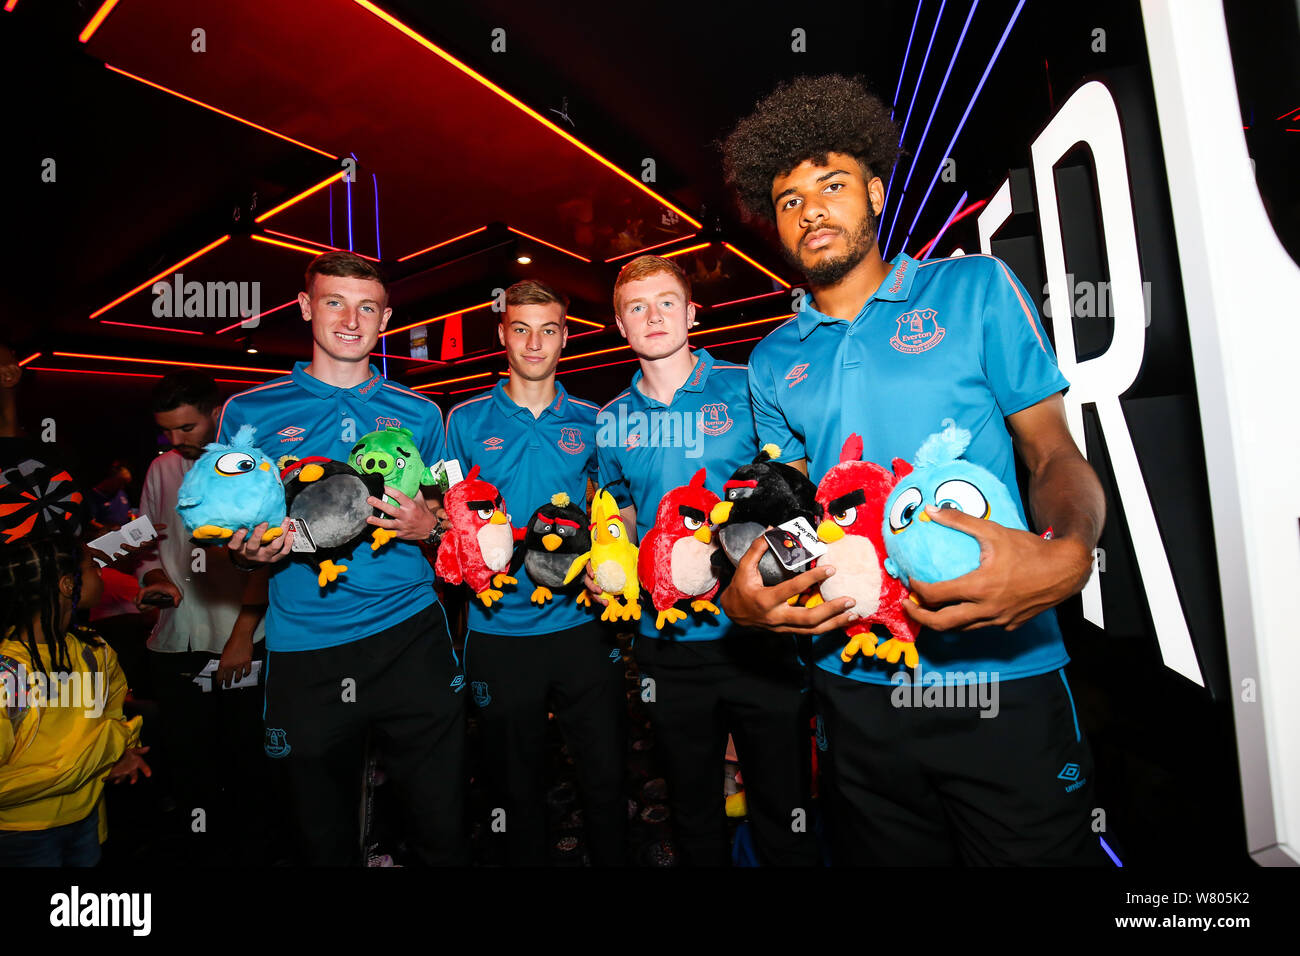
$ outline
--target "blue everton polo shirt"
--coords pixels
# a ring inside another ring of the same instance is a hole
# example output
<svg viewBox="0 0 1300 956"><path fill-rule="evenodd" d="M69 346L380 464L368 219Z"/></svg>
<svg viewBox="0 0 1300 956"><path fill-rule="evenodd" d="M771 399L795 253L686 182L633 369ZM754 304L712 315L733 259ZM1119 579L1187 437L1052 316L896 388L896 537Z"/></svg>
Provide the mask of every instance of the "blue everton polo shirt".
<svg viewBox="0 0 1300 956"><path fill-rule="evenodd" d="M705 486L721 498L723 483L742 465L752 462L758 450L745 366L716 362L705 349L694 351L697 361L692 373L668 405L647 397L638 387L643 375L638 369L629 388L600 410L597 420L600 486L623 479L627 482L609 488L621 507L636 506L638 543L653 526L660 501L669 491L687 484L701 467L707 468ZM655 629L656 615L648 593L643 587L640 635L678 641L716 640L726 635L733 625L724 614L689 612L685 620Z"/></svg>
<svg viewBox="0 0 1300 956"><path fill-rule="evenodd" d="M988 469L1005 483L1024 519L1016 478L1012 441L1005 418L1067 388L1032 301L1020 282L1001 259L977 254L921 262L900 254L886 278L851 322L831 319L806 300L799 313L756 345L750 357L750 385L759 440L780 445L782 462L807 457L809 477L816 483L838 461L843 442L854 432L864 437L863 459L889 467L895 456L910 461L925 439L950 419L973 434L964 458ZM1068 662L1054 610L1047 610L1011 633L999 628L947 633L922 630L917 643L922 672L984 673L983 679L1010 679L1039 675ZM814 660L825 670L870 683L886 683L904 665L857 657L848 665L838 658L845 640L841 631L814 638Z"/></svg>
<svg viewBox="0 0 1300 956"><path fill-rule="evenodd" d="M539 416L513 402L506 390L503 378L490 391L453 407L447 417L447 457L458 459L465 474L477 464L481 478L496 486L503 496L513 527L525 528L533 512L559 492L565 492L576 506L585 510L588 478L597 478L595 419L599 406L570 396L557 381L555 398ZM594 617L589 609L574 602L575 594L558 593L540 607L529 600L536 585L522 566L513 575L519 583L503 587L504 597L487 609L474 599L469 602L469 626L472 630L501 635L535 635L555 633L588 622Z"/></svg>
<svg viewBox="0 0 1300 956"><path fill-rule="evenodd" d="M364 434L388 427L410 428L426 465L445 458L445 439L440 408L429 398L385 379L373 365L368 380L350 389L334 387L306 373L307 362L297 362L291 374L231 397L222 409L218 441L228 443L243 424L256 427L255 443L273 462L288 454L296 457L321 456L344 462L353 446ZM377 634L437 602L433 570L416 542L394 539L375 552L365 540L342 562L349 569L324 589L319 586L316 567L305 559L310 555L294 556L277 563L270 579L266 632L267 648L272 651L300 651L335 646Z"/></svg>

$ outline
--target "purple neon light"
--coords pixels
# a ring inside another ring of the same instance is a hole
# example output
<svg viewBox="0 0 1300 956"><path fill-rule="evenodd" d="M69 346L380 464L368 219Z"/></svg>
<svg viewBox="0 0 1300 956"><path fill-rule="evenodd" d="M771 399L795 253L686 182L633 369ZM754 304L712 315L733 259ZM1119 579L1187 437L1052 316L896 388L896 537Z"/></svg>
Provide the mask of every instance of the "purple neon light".
<svg viewBox="0 0 1300 956"><path fill-rule="evenodd" d="M949 156L997 59L1019 15L1025 4L1026 0L1019 1L991 57L964 113L949 143L943 152L942 157L914 218L908 229L908 234L902 246L906 247L943 168L943 161Z"/></svg>
<svg viewBox="0 0 1300 956"><path fill-rule="evenodd" d="M354 251L352 209L352 180L354 173L344 176L344 180L346 187L347 211L348 237L348 251ZM356 158L354 154L350 154L355 161Z"/></svg>
<svg viewBox="0 0 1300 956"><path fill-rule="evenodd" d="M891 121L895 112L901 87L917 23L919 20L919 14L924 0L918 0L915 15L901 68L897 86L891 109Z"/></svg>
<svg viewBox="0 0 1300 956"><path fill-rule="evenodd" d="M909 165L909 171L902 188L902 195L905 195L916 168L916 159L920 154L936 113L938 104L943 96L954 65L980 0L973 0L961 32L950 59L940 87L932 103L932 107L920 140L912 151L912 160ZM887 248L897 221L897 210L895 212L885 244Z"/></svg>
<svg viewBox="0 0 1300 956"><path fill-rule="evenodd" d="M949 216L938 234L931 242L926 251L933 252L938 245L944 234L962 208L968 196L968 191L963 191L961 197L953 208Z"/></svg>
<svg viewBox="0 0 1300 956"><path fill-rule="evenodd" d="M375 224L376 246L376 258L382 259L382 254L380 246L379 221L379 209L377 179L377 174L372 173L373 191L375 207Z"/></svg>
<svg viewBox="0 0 1300 956"><path fill-rule="evenodd" d="M1109 846L1103 837L1099 835L1099 839L1102 847L1117 867L1123 868L1123 865L1119 858Z"/></svg>
<svg viewBox="0 0 1300 956"><path fill-rule="evenodd" d="M946 4L946 0L942 0L931 34L910 102L900 137L899 143L900 147L906 134L907 125L910 121L910 117L929 57L934 39ZM887 210L890 190L897 167L895 163L895 170L891 172L890 180L887 186L885 198L885 206Z"/></svg>

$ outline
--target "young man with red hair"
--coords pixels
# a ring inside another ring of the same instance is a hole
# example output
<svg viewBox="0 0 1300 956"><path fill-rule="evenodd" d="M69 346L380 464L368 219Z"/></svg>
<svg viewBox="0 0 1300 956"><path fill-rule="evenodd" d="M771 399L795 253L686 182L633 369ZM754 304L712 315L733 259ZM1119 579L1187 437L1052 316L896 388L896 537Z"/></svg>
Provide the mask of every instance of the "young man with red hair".
<svg viewBox="0 0 1300 956"><path fill-rule="evenodd" d="M729 732L736 742L755 842L762 863L776 865L814 865L819 857L808 825L810 746L804 682L792 639L762 632L742 631L723 614L694 614L656 630L654 610L642 611L635 651L644 682L642 690L666 773L674 832L684 863L716 866L729 861L721 775ZM722 498L722 485L737 468L752 461L758 450L745 366L715 361L705 349L691 350L687 334L695 319L688 278L671 259L647 255L631 260L620 272L614 288L615 322L641 364L629 387L602 409L597 419L601 486L610 485L627 527L641 540L651 527L660 501L670 490L687 484L700 467L706 468L706 487Z"/></svg>

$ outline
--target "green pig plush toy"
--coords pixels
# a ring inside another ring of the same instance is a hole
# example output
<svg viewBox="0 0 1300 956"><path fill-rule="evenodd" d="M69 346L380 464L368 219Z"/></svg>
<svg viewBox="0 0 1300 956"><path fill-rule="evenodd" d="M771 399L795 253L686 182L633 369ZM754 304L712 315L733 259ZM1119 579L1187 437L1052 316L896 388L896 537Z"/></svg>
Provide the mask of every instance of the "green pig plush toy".
<svg viewBox="0 0 1300 956"><path fill-rule="evenodd" d="M403 427L390 427L365 434L349 453L348 462L362 475L377 474L382 476L386 484L397 489L410 498L414 498L421 486L437 484L434 473L422 460L411 429ZM396 536L396 532L377 527L373 547L377 548ZM397 503L385 494L384 501L391 504Z"/></svg>

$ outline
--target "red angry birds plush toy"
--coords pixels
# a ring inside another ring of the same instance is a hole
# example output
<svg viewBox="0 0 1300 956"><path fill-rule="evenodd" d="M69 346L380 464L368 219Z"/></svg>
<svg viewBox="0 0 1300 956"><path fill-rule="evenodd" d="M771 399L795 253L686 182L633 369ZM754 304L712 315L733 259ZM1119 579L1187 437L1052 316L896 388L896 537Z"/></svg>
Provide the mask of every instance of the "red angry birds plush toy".
<svg viewBox="0 0 1300 956"><path fill-rule="evenodd" d="M853 597L859 618L844 630L850 639L840 655L846 664L859 652L867 656L876 654L877 639L870 626L875 623L888 628L890 636L886 642L895 663L902 654L908 667L917 666L915 642L919 627L900 605L908 598L908 589L884 570L886 551L882 533L884 505L897 480L892 472L874 463L861 461L863 443L860 436L853 433L843 445L839 462L825 474L817 489L816 499L822 514L817 534L828 550L818 563L832 565L837 572L821 584L820 595L809 600L808 607L843 596Z"/></svg>
<svg viewBox="0 0 1300 956"><path fill-rule="evenodd" d="M437 575L450 584L466 583L487 608L502 596L501 585L518 583L507 572L512 555L514 536L501 494L493 485L479 478L479 467L474 466L464 480L452 486L445 495L443 504L453 528L443 539L439 548L435 568Z"/></svg>
<svg viewBox="0 0 1300 956"><path fill-rule="evenodd" d="M686 612L675 606L678 601L691 600L691 610L721 613L709 599L717 593L720 583L713 570L713 558L717 548L708 523L710 511L721 500L704 486L706 470L701 467L688 485L674 489L664 496L658 507L655 523L641 544L638 559L638 576L643 586L650 591L653 605L658 612L656 627L686 618Z"/></svg>

